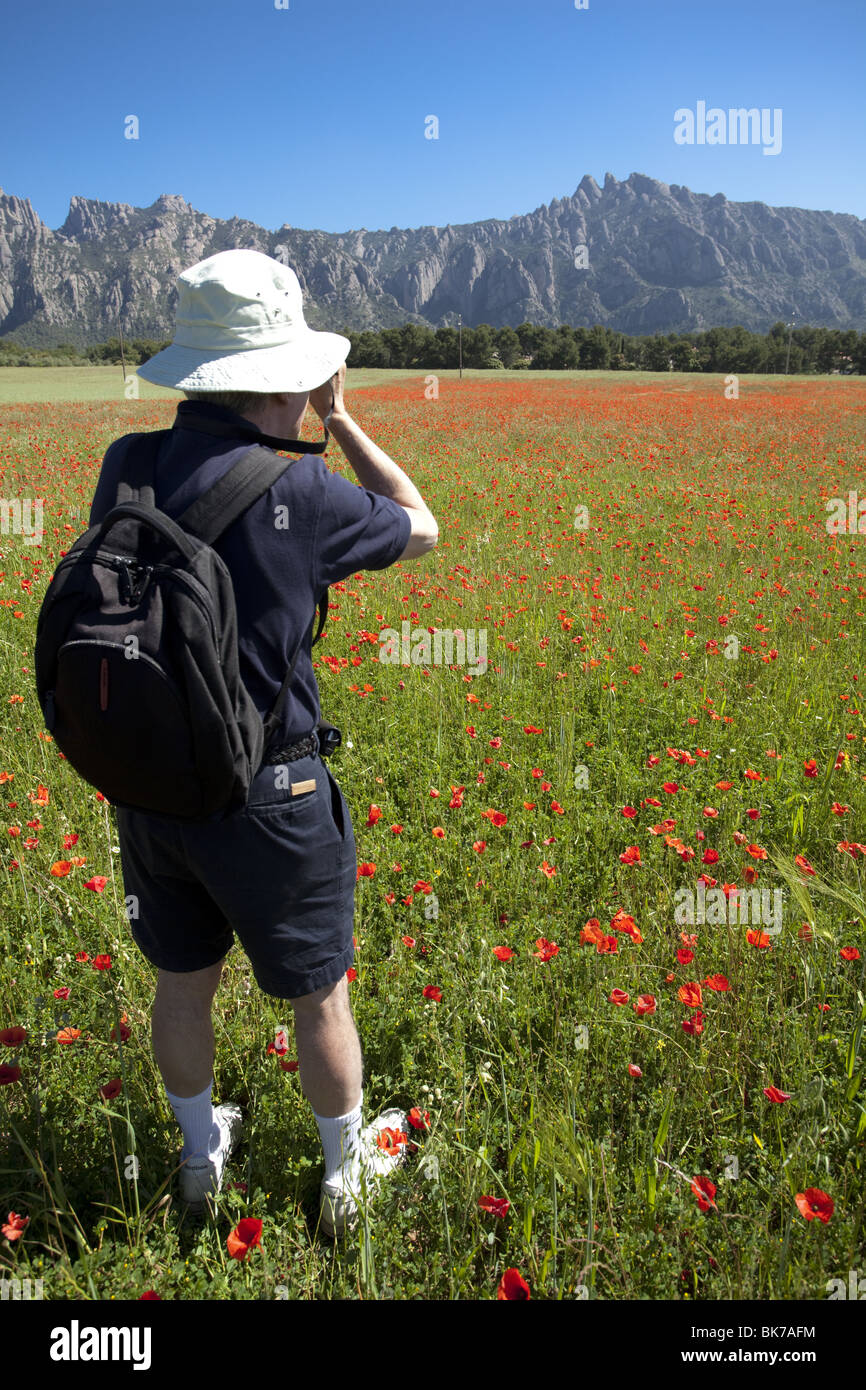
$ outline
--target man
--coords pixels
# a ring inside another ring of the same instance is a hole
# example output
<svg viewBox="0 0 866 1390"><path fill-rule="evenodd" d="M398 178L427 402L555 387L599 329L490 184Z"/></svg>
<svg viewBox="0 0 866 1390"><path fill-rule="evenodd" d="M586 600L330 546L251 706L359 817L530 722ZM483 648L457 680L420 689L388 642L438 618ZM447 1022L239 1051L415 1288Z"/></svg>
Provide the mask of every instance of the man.
<svg viewBox="0 0 866 1390"><path fill-rule="evenodd" d="M172 1109L183 1131L182 1194L192 1208L202 1210L208 1194L218 1190L242 1123L238 1105L212 1105L214 1046L211 1007L225 957L237 933L261 989L293 1006L301 1086L317 1120L325 1158L320 1207L322 1229L336 1236L355 1218L361 1192L401 1160L406 1148L377 1140L383 1129L403 1129L406 1116L394 1109L362 1128L362 1056L349 1001L346 972L353 959L353 917L357 860L348 804L319 753L319 697L309 645L316 602L329 586L362 569L378 569L425 554L438 543L437 523L410 479L352 420L342 396L350 340L338 334L311 331L304 321L300 285L293 271L259 252L239 249L219 253L186 270L178 279L177 331L173 343L137 370L143 378L187 393L155 469L155 505L174 518L229 470L250 444L250 423L276 448L298 439L308 402L342 448L361 486L331 473L316 454L305 454L213 544L230 571L237 605L240 676L263 718L271 709L295 649L303 642L278 733L252 783L247 806L222 818L192 823L116 808L125 893L138 901L131 935L159 973L152 1015L153 1049ZM112 443L104 460L89 519L94 526L114 504L127 438Z"/></svg>

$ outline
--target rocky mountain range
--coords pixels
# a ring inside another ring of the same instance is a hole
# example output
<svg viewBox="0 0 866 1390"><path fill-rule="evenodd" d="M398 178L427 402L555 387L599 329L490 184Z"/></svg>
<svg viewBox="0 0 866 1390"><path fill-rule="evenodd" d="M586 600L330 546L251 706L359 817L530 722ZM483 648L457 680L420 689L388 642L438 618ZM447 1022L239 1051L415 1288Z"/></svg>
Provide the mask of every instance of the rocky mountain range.
<svg viewBox="0 0 866 1390"><path fill-rule="evenodd" d="M171 338L179 272L221 249L254 247L294 267L304 290L305 313L312 328L377 329L412 322L438 327L462 315L465 325L604 325L629 334L686 332L733 324L763 333L777 320L866 330L866 222L848 214L730 202L720 193L710 196L634 173L622 183L607 173L603 188L587 174L571 197L556 199L528 214L458 225L336 233L282 226L275 233L240 218L218 220L196 210L180 196L163 194L147 209L72 196L67 219L56 232L44 226L28 200L0 191L0 333L26 346L89 345L117 335L118 320L126 337Z"/></svg>

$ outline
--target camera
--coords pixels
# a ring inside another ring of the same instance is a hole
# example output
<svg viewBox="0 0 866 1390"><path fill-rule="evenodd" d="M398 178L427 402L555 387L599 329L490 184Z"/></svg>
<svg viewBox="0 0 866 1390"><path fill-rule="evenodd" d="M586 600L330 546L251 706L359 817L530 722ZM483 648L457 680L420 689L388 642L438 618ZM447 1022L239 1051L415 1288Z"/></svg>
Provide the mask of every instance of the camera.
<svg viewBox="0 0 866 1390"><path fill-rule="evenodd" d="M316 726L320 745L319 751L322 758L329 758L340 745L342 741L341 730L321 719Z"/></svg>

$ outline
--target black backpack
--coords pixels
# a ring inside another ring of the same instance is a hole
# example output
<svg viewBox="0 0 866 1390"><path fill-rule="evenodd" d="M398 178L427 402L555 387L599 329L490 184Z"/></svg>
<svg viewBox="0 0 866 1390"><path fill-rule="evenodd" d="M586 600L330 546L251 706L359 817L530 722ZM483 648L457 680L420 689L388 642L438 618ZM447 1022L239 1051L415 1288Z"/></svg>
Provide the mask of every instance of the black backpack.
<svg viewBox="0 0 866 1390"><path fill-rule="evenodd" d="M212 545L219 535L277 480L292 463L255 443L211 489L174 520L155 506L154 471L159 449L171 429L131 435L114 509L76 540L55 571L39 613L34 654L37 693L48 730L74 769L115 806L186 821L218 818L246 804L249 788L276 731L305 631L269 716L263 721L239 675L235 597L229 570ZM325 445L279 441L256 430L188 418L183 422L211 433L252 438L317 454ZM318 642L327 612L327 588L319 598Z"/></svg>

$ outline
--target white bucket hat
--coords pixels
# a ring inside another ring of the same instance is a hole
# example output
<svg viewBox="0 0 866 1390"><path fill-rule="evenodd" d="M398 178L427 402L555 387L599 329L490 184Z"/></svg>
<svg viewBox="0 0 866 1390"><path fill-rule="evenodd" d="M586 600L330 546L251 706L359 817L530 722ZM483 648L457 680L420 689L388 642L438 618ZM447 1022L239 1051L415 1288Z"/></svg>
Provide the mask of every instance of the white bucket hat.
<svg viewBox="0 0 866 1390"><path fill-rule="evenodd" d="M184 391L306 392L320 386L332 377L352 349L349 339L337 333L311 330L304 321L301 288L294 270L253 249L232 249L213 255L182 272L177 281L179 293L174 342L136 369L138 375L150 382Z"/></svg>

